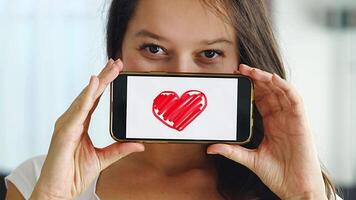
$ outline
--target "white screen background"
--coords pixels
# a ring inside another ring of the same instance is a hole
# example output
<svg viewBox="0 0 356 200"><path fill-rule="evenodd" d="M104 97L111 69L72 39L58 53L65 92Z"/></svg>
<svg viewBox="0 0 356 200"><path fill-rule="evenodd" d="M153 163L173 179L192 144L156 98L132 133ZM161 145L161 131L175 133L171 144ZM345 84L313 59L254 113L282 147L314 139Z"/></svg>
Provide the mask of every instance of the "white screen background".
<svg viewBox="0 0 356 200"><path fill-rule="evenodd" d="M129 76L127 80L127 106L126 137L132 139L183 139L206 140L236 140L237 104L237 96L238 80L230 78L198 78L158 77ZM167 126L157 119L152 112L152 106L154 98L163 91L175 91L179 97L188 90L197 90L201 91L206 95L208 104L204 111L183 130L178 131Z"/></svg>

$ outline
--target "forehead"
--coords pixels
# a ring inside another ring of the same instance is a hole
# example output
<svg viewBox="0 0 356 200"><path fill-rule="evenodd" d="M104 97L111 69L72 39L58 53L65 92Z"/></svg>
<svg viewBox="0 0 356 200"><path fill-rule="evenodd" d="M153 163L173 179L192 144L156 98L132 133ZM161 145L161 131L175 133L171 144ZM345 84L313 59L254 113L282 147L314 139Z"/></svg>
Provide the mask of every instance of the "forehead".
<svg viewBox="0 0 356 200"><path fill-rule="evenodd" d="M222 16L218 16L214 11L199 0L140 0L134 16L130 22L128 31L137 31L140 29L146 29L162 36L176 40L191 42L204 39L211 39L225 37L235 42L235 32L232 26L227 23Z"/></svg>

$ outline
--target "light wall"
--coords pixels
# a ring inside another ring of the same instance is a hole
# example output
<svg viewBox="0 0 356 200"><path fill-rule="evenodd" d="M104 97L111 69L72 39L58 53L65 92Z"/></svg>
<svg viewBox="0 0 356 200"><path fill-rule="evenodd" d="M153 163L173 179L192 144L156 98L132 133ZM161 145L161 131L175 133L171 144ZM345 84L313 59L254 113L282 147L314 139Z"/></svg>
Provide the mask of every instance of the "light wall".
<svg viewBox="0 0 356 200"><path fill-rule="evenodd" d="M14 0L8 1L0 0L0 126L0 172L8 172L25 160L35 155L47 153L55 121L65 110L88 82L90 75L99 73L106 59L105 50L105 32L106 12L108 1L84 0L69 0L57 1L41 0L31 1ZM98 110L94 116L91 128L94 143L100 146L113 142L108 133L108 96L106 91Z"/></svg>
<svg viewBox="0 0 356 200"><path fill-rule="evenodd" d="M314 1L306 0L302 1L284 0L276 0L273 12L273 17L281 46L282 51L288 71L288 75L291 81L299 91L303 98L321 160L331 174L333 179L339 184L348 185L355 183L356 175L355 159L356 151L355 144L356 146L355 126L356 122L355 113L356 99L355 80L356 76L355 72L356 66L355 58L356 38L356 28L343 29L328 27L324 17L326 9L341 9L347 6L352 6L356 7L356 2L329 1Z"/></svg>

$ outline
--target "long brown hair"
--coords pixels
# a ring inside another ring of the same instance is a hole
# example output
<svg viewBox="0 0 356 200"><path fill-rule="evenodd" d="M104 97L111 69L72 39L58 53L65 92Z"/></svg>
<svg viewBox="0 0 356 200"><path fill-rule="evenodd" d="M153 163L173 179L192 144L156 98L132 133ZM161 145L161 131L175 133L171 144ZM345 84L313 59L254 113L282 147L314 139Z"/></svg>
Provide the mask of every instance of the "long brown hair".
<svg viewBox="0 0 356 200"><path fill-rule="evenodd" d="M212 9L220 16L225 18L234 27L237 34L238 47L240 55L240 62L256 67L268 72L275 73L286 79L285 71L278 48L265 7L263 0L200 0L203 4ZM213 155L218 173L218 191L225 199L280 199L251 171L242 165L221 156ZM121 57L123 41L129 21L133 16L139 0L113 0L108 14L107 35L107 53L109 58L116 58ZM257 148L264 136L262 118L256 108L254 110L254 131L252 141L244 146L248 148ZM331 199L335 198L335 189L332 183L324 171L322 171L328 198Z"/></svg>

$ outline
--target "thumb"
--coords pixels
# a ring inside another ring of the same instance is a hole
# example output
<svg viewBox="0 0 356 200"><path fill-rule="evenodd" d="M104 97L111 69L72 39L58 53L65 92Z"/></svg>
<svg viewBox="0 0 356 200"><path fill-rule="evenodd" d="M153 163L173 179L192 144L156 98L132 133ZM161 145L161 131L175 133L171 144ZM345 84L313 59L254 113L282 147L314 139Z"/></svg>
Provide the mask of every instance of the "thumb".
<svg viewBox="0 0 356 200"><path fill-rule="evenodd" d="M257 155L255 151L255 150L248 149L238 145L220 144L213 144L208 147L207 152L209 154L219 154L225 157L241 164L253 171L255 171L256 155Z"/></svg>
<svg viewBox="0 0 356 200"><path fill-rule="evenodd" d="M101 169L99 170L103 170L115 162L128 155L135 152L140 152L144 151L144 145L139 143L122 143L116 142L106 147L101 149L97 149L97 153L99 160L101 164Z"/></svg>

